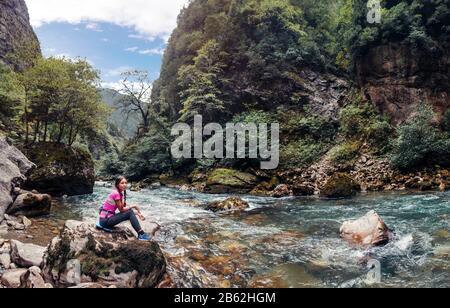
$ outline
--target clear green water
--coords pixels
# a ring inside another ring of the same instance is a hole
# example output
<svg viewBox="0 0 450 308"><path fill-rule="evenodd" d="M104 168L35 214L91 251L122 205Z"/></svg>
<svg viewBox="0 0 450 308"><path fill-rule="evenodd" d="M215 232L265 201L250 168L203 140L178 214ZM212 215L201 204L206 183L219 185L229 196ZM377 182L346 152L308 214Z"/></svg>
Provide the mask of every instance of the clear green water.
<svg viewBox="0 0 450 308"><path fill-rule="evenodd" d="M418 194L403 192L366 194L347 200L322 200L314 198L296 198L278 199L242 196L252 207L242 214L215 214L205 211L197 205L226 197L226 195L208 195L165 188L154 190L144 190L140 192L129 192L129 203L139 203L150 221L156 221L164 226L156 238L167 256L170 274L178 285L188 287L245 287L249 286L280 287L450 287L450 193L434 193ZM396 233L395 240L384 247L367 250L353 247L339 238L339 228L344 221L359 218L374 209ZM64 199L55 209L53 217L60 219L81 219L94 222L97 216L97 210L111 188L96 187L93 195ZM366 256L381 263L381 282L373 284L368 279L368 269L361 262Z"/></svg>

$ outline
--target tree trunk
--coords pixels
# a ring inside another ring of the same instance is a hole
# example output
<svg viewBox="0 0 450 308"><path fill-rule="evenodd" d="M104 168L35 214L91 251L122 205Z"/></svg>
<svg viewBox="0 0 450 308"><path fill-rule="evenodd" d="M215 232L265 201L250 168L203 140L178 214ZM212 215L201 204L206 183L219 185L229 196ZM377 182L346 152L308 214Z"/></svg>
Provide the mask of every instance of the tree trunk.
<svg viewBox="0 0 450 308"><path fill-rule="evenodd" d="M28 116L28 112L26 104L25 107L24 113L25 127L26 132L25 137L25 142L26 146L28 146L29 140L29 129Z"/></svg>
<svg viewBox="0 0 450 308"><path fill-rule="evenodd" d="M40 121L37 121L36 126L35 124L35 128L33 142L34 144L37 140L38 134L39 133Z"/></svg>
<svg viewBox="0 0 450 308"><path fill-rule="evenodd" d="M68 142L70 146L72 142L73 130L73 125L70 125L69 135Z"/></svg>
<svg viewBox="0 0 450 308"><path fill-rule="evenodd" d="M57 143L61 143L62 137L63 137L64 129L65 128L64 123L60 123L59 126L59 132L58 136Z"/></svg>
<svg viewBox="0 0 450 308"><path fill-rule="evenodd" d="M48 124L46 120L44 127L44 133L43 142L46 142L47 138L48 128Z"/></svg>

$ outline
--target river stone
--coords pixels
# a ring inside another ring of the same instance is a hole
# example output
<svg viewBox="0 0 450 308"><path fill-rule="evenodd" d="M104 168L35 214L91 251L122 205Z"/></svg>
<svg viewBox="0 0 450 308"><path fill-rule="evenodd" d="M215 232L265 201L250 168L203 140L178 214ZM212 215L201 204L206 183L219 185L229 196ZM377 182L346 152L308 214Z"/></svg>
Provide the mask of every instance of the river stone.
<svg viewBox="0 0 450 308"><path fill-rule="evenodd" d="M249 203L245 201L240 198L241 197L231 197L226 199L222 201L217 201L209 203L206 207L206 209L214 212L225 211L233 210L234 211L242 211L248 208L249 208Z"/></svg>
<svg viewBox="0 0 450 308"><path fill-rule="evenodd" d="M392 233L385 223L375 211L371 211L363 217L359 219L352 221L348 221L344 222L340 230L341 237L349 242L359 245L366 246L381 246L387 244L393 237Z"/></svg>
<svg viewBox="0 0 450 308"><path fill-rule="evenodd" d="M9 270L4 273L1 278L1 283L5 286L9 288L19 288L21 284L21 276L27 272L27 269L12 269L14 270Z"/></svg>
<svg viewBox="0 0 450 308"><path fill-rule="evenodd" d="M166 272L166 264L164 256L158 244L152 241L148 242L137 241L131 230L125 227L118 227L114 233L107 233L96 229L94 225L83 222L67 221L60 235L52 240L44 257L43 270L45 280L50 281L57 287L72 287L78 285L78 270L81 270L81 283L90 282L96 282L106 286L114 285L121 288L148 288L155 287L160 281ZM72 281L67 277L76 277Z"/></svg>
<svg viewBox="0 0 450 308"><path fill-rule="evenodd" d="M4 267L2 268L9 269L11 264L11 259L9 254L3 253L4 254L0 254L0 265Z"/></svg>
<svg viewBox="0 0 450 308"><path fill-rule="evenodd" d="M26 217L25 216L22 218L22 222L26 229L28 229L32 224L31 220L30 220Z"/></svg>
<svg viewBox="0 0 450 308"><path fill-rule="evenodd" d="M35 266L40 267L41 263L42 263L44 254L47 248L31 244L25 244L15 240L11 240L11 258L14 263L20 266L24 267L28 267Z"/></svg>
<svg viewBox="0 0 450 308"><path fill-rule="evenodd" d="M270 194L271 197L279 198L288 197L291 195L291 192L289 188L286 184L280 184L282 185L278 185Z"/></svg>
<svg viewBox="0 0 450 308"><path fill-rule="evenodd" d="M98 283L82 283L75 286L69 288L73 289L99 289L108 288Z"/></svg>

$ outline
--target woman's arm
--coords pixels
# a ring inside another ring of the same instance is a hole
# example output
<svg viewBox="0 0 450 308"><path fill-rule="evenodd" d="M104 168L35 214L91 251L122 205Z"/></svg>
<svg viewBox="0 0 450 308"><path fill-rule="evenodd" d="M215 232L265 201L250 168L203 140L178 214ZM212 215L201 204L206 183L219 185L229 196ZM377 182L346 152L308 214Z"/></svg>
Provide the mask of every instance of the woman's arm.
<svg viewBox="0 0 450 308"><path fill-rule="evenodd" d="M120 200L116 200L115 203L120 212L123 213L136 208L136 206L135 205L127 206Z"/></svg>
<svg viewBox="0 0 450 308"><path fill-rule="evenodd" d="M146 219L144 215L142 213L139 206L137 205L135 205L125 206L121 200L117 200L116 202L115 200L116 205L121 213L123 213L131 210L136 209L137 214L141 220L145 221Z"/></svg>

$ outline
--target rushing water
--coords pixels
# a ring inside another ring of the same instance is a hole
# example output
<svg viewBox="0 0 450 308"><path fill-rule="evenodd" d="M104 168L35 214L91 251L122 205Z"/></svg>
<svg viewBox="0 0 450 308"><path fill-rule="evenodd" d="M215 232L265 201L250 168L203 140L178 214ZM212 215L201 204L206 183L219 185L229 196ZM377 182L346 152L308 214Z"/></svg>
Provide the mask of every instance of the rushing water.
<svg viewBox="0 0 450 308"><path fill-rule="evenodd" d="M367 194L346 200L323 200L316 198L295 198L277 199L249 196L241 196L252 205L249 210L239 214L228 213L216 214L203 210L200 205L218 199L223 199L226 195L208 195L167 188L128 193L128 202L140 204L148 218L147 223L155 221L164 226L156 239L167 256L170 274L179 286L192 287L393 287L450 287L450 193L415 194L404 192ZM361 217L371 210L376 210L396 234L396 239L386 246L369 250L353 247L339 238L339 228L344 221ZM111 189L97 186L93 195L63 199L54 210L53 219L81 219L94 222L98 208ZM380 264L381 282L370 278L377 270L368 270L364 259Z"/></svg>

